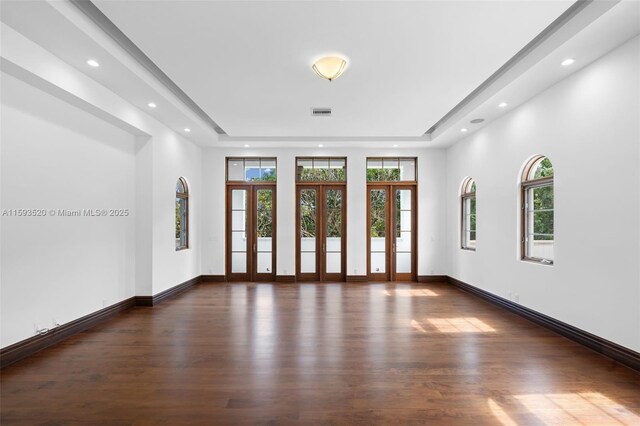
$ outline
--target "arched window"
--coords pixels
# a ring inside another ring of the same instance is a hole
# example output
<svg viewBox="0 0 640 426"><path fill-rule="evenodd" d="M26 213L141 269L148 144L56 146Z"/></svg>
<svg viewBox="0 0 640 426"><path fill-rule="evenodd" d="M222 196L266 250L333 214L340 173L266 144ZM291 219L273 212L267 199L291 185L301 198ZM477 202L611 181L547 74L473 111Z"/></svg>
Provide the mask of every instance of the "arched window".
<svg viewBox="0 0 640 426"><path fill-rule="evenodd" d="M522 259L547 264L553 264L554 260L554 174L553 165L546 156L535 156L525 166L523 170L521 189L522 205L522 228L521 247Z"/></svg>
<svg viewBox="0 0 640 426"><path fill-rule="evenodd" d="M189 224L189 216L188 212L189 204L189 192L186 180L185 178L181 177L177 180L176 187L175 210L175 237L176 251L186 249L188 248Z"/></svg>
<svg viewBox="0 0 640 426"><path fill-rule="evenodd" d="M463 182L461 190L461 248L468 250L475 250L477 233L476 226L476 186L475 182L472 178L468 177Z"/></svg>

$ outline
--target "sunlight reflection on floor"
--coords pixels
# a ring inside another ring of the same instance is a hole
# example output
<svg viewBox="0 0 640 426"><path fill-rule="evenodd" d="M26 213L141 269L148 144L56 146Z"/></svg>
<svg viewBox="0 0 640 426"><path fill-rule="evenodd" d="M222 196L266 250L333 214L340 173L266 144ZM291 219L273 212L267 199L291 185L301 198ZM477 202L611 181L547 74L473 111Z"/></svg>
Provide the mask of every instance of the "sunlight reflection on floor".
<svg viewBox="0 0 640 426"><path fill-rule="evenodd" d="M438 296L438 294L431 290L427 289L393 289L391 290L384 290L384 294L388 296L393 296L414 297L429 297Z"/></svg>
<svg viewBox="0 0 640 426"><path fill-rule="evenodd" d="M464 318L438 318L428 319L428 322L436 328L439 332L446 333L470 333L491 332L495 332L496 330L477 318L469 317Z"/></svg>
<svg viewBox="0 0 640 426"><path fill-rule="evenodd" d="M515 395L514 398L524 406L532 414L545 424L563 425L640 425L640 417L614 401L597 392L586 392L582 393L540 394ZM505 426L515 424L507 422L512 419L500 415L500 411L505 412L493 401L489 399L489 405L493 413L492 402L500 410L496 416Z"/></svg>

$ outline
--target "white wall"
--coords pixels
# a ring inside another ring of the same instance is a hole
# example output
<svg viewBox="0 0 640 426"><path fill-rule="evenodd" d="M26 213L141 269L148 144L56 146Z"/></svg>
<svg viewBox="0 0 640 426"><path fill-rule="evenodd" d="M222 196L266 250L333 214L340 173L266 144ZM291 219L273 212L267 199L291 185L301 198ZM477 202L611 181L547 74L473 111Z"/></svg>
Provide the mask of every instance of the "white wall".
<svg viewBox="0 0 640 426"><path fill-rule="evenodd" d="M640 132L639 41L637 37L451 147L446 154L447 183L447 237L449 260L449 275L505 298L518 296L521 304L632 349L640 351L640 250L639 237L640 187L639 160ZM518 180L523 164L534 154L546 154L553 163L555 172L555 265L549 266L519 261L519 221ZM464 176L472 176L477 184L478 239L476 253L459 249L459 189Z"/></svg>
<svg viewBox="0 0 640 426"><path fill-rule="evenodd" d="M225 275L224 231L225 227L225 157L246 157L255 156L276 157L278 170L277 195L277 244L278 250L277 275L295 275L295 156L334 156L347 157L347 275L366 275L366 158L372 156L418 156L418 275L445 274L444 224L445 214L443 194L445 175L444 163L445 157L443 150L371 149L354 148L342 149L325 148L319 149L248 148L244 149L205 149L203 157L203 185L206 195L204 199L203 226L204 238L202 254L202 274Z"/></svg>
<svg viewBox="0 0 640 426"><path fill-rule="evenodd" d="M62 324L135 295L152 295L200 275L201 148L36 44L2 24L2 171L0 209L25 208L129 208L132 214L126 218L65 218L19 219L2 217L1 234L2 246L0 280L2 335L0 341L2 347L33 336L35 327L52 327L55 321ZM174 215L175 183L180 176L185 176L191 185L190 210L191 228L190 249L176 252Z"/></svg>
<svg viewBox="0 0 640 426"><path fill-rule="evenodd" d="M1 217L2 237L1 260L2 329L1 344L5 346L33 335L36 328L53 327L55 322L64 323L134 295L135 279L134 195L136 142L133 136L85 112L10 76L2 73L2 188L1 209L46 209L46 217L17 217L5 216ZM129 209L130 215L123 217L53 217L49 209Z"/></svg>
<svg viewBox="0 0 640 426"><path fill-rule="evenodd" d="M167 129L154 136L153 147L153 199L152 203L153 243L153 280L152 295L200 275L201 213L201 200L202 186L201 179L202 149L194 144L187 142L171 130ZM189 249L179 251L175 251L175 189L177 180L181 176L185 177L189 185Z"/></svg>

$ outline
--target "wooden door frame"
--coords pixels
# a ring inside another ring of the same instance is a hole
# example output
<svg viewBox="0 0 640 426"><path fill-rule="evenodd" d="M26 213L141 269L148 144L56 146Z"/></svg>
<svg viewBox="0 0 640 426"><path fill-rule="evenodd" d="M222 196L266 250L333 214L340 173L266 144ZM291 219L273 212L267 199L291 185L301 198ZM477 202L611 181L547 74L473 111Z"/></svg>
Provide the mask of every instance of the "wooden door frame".
<svg viewBox="0 0 640 426"><path fill-rule="evenodd" d="M318 185L314 182L313 184L297 184L295 194L296 192L295 201L296 205L295 212L296 217L295 222L296 229L295 234L296 241L295 248L296 268L295 273L297 281L319 281L321 276L320 271L320 249L321 233L319 224L321 206L322 202L321 197L320 185ZM313 189L316 194L316 219L315 264L316 262L315 273L301 273L301 247L300 224L300 197L301 191Z"/></svg>
<svg viewBox="0 0 640 426"><path fill-rule="evenodd" d="M367 199L367 222L366 226L367 246L367 276L369 281L416 281L417 277L417 237L418 233L417 214L417 201L418 187L416 182L369 182L367 185L366 195ZM396 272L395 229L396 212L395 201L395 189L410 189L412 192L412 239L411 246L412 248L411 273L403 273L399 274ZM386 193L385 220L386 231L385 236L385 250L386 256L384 273L371 273L371 220L370 193L371 189L376 190L384 189Z"/></svg>
<svg viewBox="0 0 640 426"><path fill-rule="evenodd" d="M321 227L322 240L321 242L323 249L321 253L320 272L320 280L324 282L340 282L346 280L346 231L347 219L346 221L347 207L347 191L346 184L327 183L321 186L321 196L322 208L321 212L322 216ZM330 273L326 272L327 259L326 242L326 230L328 224L326 210L326 195L328 190L338 190L342 192L341 213L342 217L341 228L341 272L337 273Z"/></svg>
<svg viewBox="0 0 640 426"><path fill-rule="evenodd" d="M296 185L296 194L295 199L296 205L295 212L296 218L295 222L296 230L295 235L296 241L295 250L296 268L295 272L297 281L316 281L321 282L342 281L346 280L346 267L347 255L346 251L347 229L347 187L346 182L317 182L298 182ZM326 215L325 210L326 190L341 190L343 195L342 206L342 230L341 253L341 273L326 273L326 252L324 249L326 229ZM300 228L300 192L305 189L314 189L316 192L316 273L301 273L301 251Z"/></svg>
<svg viewBox="0 0 640 426"><path fill-rule="evenodd" d="M277 244L277 185L272 182L257 182L253 183L228 183L226 186L225 203L225 227L226 225L225 240L225 276L228 281L275 281L276 274ZM257 237L256 212L253 210L257 208L257 192L261 189L271 189L273 192L273 211L272 262L272 274L259 274L256 269L257 265ZM247 190L247 217L245 227L247 238L247 273L232 273L232 204L231 195L232 191L238 189Z"/></svg>
<svg viewBox="0 0 640 426"><path fill-rule="evenodd" d="M393 267L391 271L392 277L392 281L417 281L417 193L417 185L395 185L391 185L392 198L393 202L391 207L392 211L392 215L393 249L392 255L393 261ZM395 222L397 216L396 212L395 193L398 189L410 190L412 207L411 213L411 234L412 238L411 245L411 273L400 273L396 272L396 255L397 247L395 247L395 228L397 224Z"/></svg>
<svg viewBox="0 0 640 426"><path fill-rule="evenodd" d="M251 231L252 235L254 248L252 256L253 266L251 271L252 277L252 281L267 281L272 282L276 280L277 238L277 185L274 183L264 183L252 185L252 202L256 204L252 208L251 214L253 218ZM257 198L259 190L271 190L273 199L272 206L272 258L271 273L258 273L257 268L257 259L258 255L257 246Z"/></svg>

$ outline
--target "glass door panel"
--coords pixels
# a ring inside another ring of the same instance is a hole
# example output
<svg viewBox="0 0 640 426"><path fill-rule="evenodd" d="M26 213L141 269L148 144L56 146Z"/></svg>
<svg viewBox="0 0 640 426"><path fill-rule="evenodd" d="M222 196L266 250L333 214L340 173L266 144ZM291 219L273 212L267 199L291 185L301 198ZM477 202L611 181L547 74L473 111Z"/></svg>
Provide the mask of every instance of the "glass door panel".
<svg viewBox="0 0 640 426"><path fill-rule="evenodd" d="M299 218L298 216L299 250L300 259L299 262L299 271L300 275L305 275L309 278L314 279L318 279L317 244L318 229L317 225L318 219L317 203L318 197L318 192L317 188L305 188L299 189L298 196Z"/></svg>
<svg viewBox="0 0 640 426"><path fill-rule="evenodd" d="M388 279L387 257L388 249L387 245L388 223L387 210L388 212L387 197L388 193L386 188L370 188L368 200L369 224L369 275L374 279Z"/></svg>
<svg viewBox="0 0 640 426"><path fill-rule="evenodd" d="M249 270L248 261L249 240L247 231L248 227L248 188L230 189L231 212L230 223L230 269L231 274L242 274L237 278L245 278Z"/></svg>
<svg viewBox="0 0 640 426"><path fill-rule="evenodd" d="M346 278L345 273L346 224L345 219L346 209L345 186L313 185L299 185L297 191L297 224L298 228L297 261L297 280L332 281L342 281Z"/></svg>
<svg viewBox="0 0 640 426"><path fill-rule="evenodd" d="M228 186L227 205L227 279L236 281L275 280L275 249L276 227L276 190L275 185L253 184Z"/></svg>
<svg viewBox="0 0 640 426"><path fill-rule="evenodd" d="M334 280L345 280L344 274L345 266L343 263L343 256L345 248L345 225L344 221L345 209L345 192L344 188L330 187L323 188L324 195L323 236L324 234L323 250L325 254L324 261L323 279Z"/></svg>
<svg viewBox="0 0 640 426"><path fill-rule="evenodd" d="M275 278L275 260L274 251L275 243L274 239L275 209L275 188L267 188L263 189L259 187L255 189L255 200L256 210L255 214L256 234L255 252L256 258L256 268L255 273L258 278L264 279Z"/></svg>
<svg viewBox="0 0 640 426"><path fill-rule="evenodd" d="M415 186L379 185L369 185L368 190L368 275L370 280L415 280Z"/></svg>
<svg viewBox="0 0 640 426"><path fill-rule="evenodd" d="M401 275L400 279L411 279L411 275L413 271L413 196L413 189L396 189L395 190L395 250L395 273Z"/></svg>

